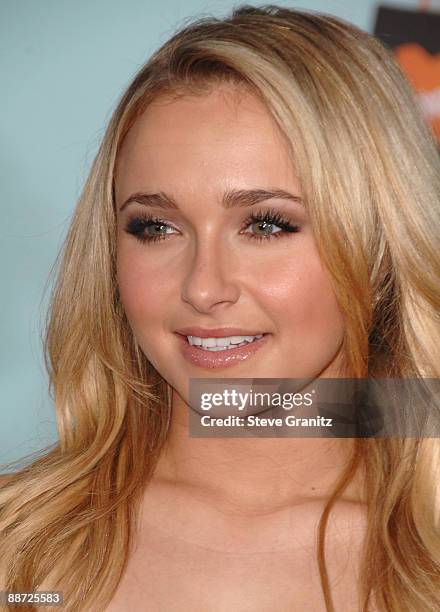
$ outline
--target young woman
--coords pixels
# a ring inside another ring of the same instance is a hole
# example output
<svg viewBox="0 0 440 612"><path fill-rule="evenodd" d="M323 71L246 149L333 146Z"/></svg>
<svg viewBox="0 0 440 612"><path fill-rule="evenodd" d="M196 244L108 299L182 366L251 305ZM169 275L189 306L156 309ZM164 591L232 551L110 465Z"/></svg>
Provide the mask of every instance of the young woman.
<svg viewBox="0 0 440 612"><path fill-rule="evenodd" d="M138 73L114 113L72 221L51 306L46 345L48 367L59 426L59 442L25 468L5 478L0 493L0 585L5 591L63 591L63 610L193 610L432 611L440 609L440 444L436 438L198 438L188 435L189 378L439 378L439 161L434 142L423 122L407 84L389 54L369 35L334 18L280 8L243 6L224 19L203 18L175 34ZM237 336L248 336L243 347L212 351L212 340L237 343Z"/></svg>

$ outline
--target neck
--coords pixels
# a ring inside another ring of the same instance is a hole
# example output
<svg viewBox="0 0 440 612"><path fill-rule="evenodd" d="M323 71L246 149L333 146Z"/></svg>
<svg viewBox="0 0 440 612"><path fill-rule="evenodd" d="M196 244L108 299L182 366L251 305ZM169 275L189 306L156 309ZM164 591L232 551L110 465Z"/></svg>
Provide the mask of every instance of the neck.
<svg viewBox="0 0 440 612"><path fill-rule="evenodd" d="M349 461L353 450L353 439L347 438L198 438L189 436L189 407L177 393L173 392L171 425L166 444L157 464L154 480L194 490L215 506L256 514L268 514L295 504L328 498L336 482ZM358 478L348 485L343 495L347 501L363 501Z"/></svg>

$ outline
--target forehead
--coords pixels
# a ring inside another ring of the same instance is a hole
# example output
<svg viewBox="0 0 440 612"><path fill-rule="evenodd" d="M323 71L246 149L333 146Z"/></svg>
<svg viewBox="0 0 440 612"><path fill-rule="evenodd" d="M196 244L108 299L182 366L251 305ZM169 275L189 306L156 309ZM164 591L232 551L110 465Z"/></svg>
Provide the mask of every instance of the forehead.
<svg viewBox="0 0 440 612"><path fill-rule="evenodd" d="M118 157L116 177L117 194L124 195L126 191L136 188L164 188L164 183L170 190L170 185L184 185L234 181L291 182L293 178L292 162L285 137L263 103L251 91L221 85L204 95L162 96L155 99L129 130Z"/></svg>

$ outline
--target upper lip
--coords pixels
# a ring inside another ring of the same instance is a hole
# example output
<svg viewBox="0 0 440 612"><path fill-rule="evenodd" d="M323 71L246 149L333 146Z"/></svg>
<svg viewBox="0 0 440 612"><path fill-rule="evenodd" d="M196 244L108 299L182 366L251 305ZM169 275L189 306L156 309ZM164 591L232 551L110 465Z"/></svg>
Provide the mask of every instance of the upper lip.
<svg viewBox="0 0 440 612"><path fill-rule="evenodd" d="M256 336L264 333L264 332L233 327L229 327L210 329L198 327L185 327L175 332L185 336L193 336L203 338L215 337L214 338L233 336Z"/></svg>

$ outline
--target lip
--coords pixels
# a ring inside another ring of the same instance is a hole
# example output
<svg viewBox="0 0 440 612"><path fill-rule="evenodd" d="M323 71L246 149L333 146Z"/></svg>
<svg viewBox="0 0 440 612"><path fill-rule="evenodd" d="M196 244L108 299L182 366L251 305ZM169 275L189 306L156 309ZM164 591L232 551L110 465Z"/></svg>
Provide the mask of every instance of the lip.
<svg viewBox="0 0 440 612"><path fill-rule="evenodd" d="M232 349L227 349L215 352L211 352L189 344L186 337L178 332L176 335L179 341L182 355L186 360L192 364L202 368L209 369L226 368L245 361L249 359L261 348L265 345L269 338L270 334L264 334L261 338L241 347ZM255 334L230 333L227 335L257 335ZM222 331L222 335L225 335L225 327ZM222 337L219 335L211 337ZM197 335L191 333L187 335ZM208 337L210 336L198 336L201 337Z"/></svg>
<svg viewBox="0 0 440 612"><path fill-rule="evenodd" d="M198 327L188 327L177 330L176 333L185 336L194 336L204 338L213 337L215 338L233 336L255 336L261 334L261 331L245 330L241 328L229 327L210 329Z"/></svg>

